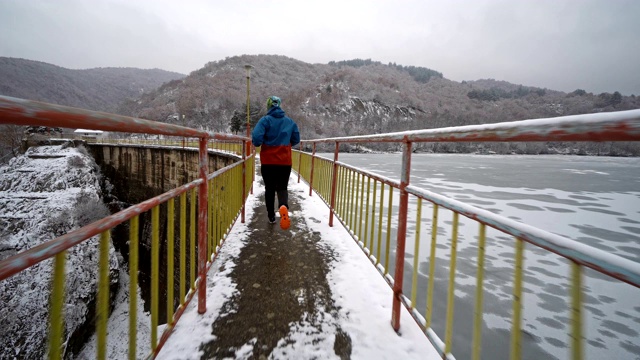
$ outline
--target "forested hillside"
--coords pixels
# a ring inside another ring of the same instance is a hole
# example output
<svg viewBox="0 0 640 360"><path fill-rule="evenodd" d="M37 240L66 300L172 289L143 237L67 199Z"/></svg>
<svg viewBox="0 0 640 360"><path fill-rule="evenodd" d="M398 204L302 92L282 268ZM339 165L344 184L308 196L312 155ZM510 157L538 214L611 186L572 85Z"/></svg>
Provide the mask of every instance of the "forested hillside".
<svg viewBox="0 0 640 360"><path fill-rule="evenodd" d="M278 55L243 55L210 62L187 76L155 69L110 68L71 70L44 63L22 59L0 58L0 94L128 115L153 120L201 128L217 132L244 132L247 93L245 65L252 65L250 94L252 124L265 114L265 99L270 95L279 95L283 100L283 109L298 122L303 138L332 137L510 121L567 115L636 109L640 108L640 98L634 95L622 96L619 92L594 94L581 89L568 93L489 79L459 82L448 80L445 74L428 68L358 59L329 62L325 64L311 64ZM503 144L441 144L418 144L415 150L443 152L558 153L617 155L640 155L640 144L626 143L596 144L538 143ZM393 143L377 149L394 150Z"/></svg>
<svg viewBox="0 0 640 360"><path fill-rule="evenodd" d="M139 97L144 93L155 89L164 83L176 79L184 78L183 74L156 69L147 70L132 68L98 68L82 70L72 70L41 62L16 58L0 57L0 95L9 96L101 111L114 112L125 99Z"/></svg>
<svg viewBox="0 0 640 360"><path fill-rule="evenodd" d="M186 125L222 132L242 130L246 115L246 78L244 65L249 64L254 67L251 73L251 118L254 123L266 112L264 104L266 97L275 93L283 99L283 109L299 123L303 138L330 137L509 121L577 114L635 109L640 108L640 99L635 96L622 96L619 92L595 94L579 89L569 93L508 83L491 79L457 82L446 79L446 75L427 68L389 64L359 59L318 64L309 64L288 57L272 55L247 56L243 55L209 63L184 79L170 82L153 92L144 94L139 101L127 101L120 109L121 113L161 121L183 124L182 115ZM523 144L433 144L418 146L419 151L457 152L542 153L562 153L628 155L640 155L639 145L630 143L600 144Z"/></svg>

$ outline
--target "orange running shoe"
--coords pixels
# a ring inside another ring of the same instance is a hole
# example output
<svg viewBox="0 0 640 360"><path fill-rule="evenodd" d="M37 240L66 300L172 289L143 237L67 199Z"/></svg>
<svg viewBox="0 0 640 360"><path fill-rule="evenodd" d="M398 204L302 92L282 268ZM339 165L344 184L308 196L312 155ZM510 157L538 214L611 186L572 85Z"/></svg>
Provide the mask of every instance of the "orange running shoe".
<svg viewBox="0 0 640 360"><path fill-rule="evenodd" d="M280 220L280 227L285 230L289 228L290 226L290 220L287 207L283 205L279 208Z"/></svg>

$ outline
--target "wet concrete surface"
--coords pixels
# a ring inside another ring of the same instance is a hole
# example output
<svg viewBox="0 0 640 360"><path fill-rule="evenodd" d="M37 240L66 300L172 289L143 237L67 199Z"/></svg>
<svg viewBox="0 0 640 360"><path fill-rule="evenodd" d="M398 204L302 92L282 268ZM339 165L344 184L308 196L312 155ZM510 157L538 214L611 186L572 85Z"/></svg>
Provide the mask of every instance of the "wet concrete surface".
<svg viewBox="0 0 640 360"><path fill-rule="evenodd" d="M302 195L290 192L291 229L285 230L280 229L278 217L276 224L268 224L263 194L260 207L254 210L249 226L252 230L236 261L236 265L230 275L238 290L222 308L222 315L211 325L215 340L201 345L200 350L204 352L202 359L234 358L240 347L253 346L249 359L268 359L276 347L296 342L290 331L304 322L306 328L314 328L305 336L334 336L334 352L340 359L349 359L351 354L351 339L337 324L339 310L333 303L327 277L333 257L331 250L320 245L320 233L310 231L306 226L299 204ZM295 354L291 354L286 358L296 358Z"/></svg>

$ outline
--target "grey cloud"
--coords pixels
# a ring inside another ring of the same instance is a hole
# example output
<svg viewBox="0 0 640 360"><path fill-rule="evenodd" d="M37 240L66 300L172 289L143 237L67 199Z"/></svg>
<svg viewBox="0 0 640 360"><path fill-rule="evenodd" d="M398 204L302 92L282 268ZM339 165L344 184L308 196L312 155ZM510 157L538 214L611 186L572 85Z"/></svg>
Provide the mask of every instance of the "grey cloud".
<svg viewBox="0 0 640 360"><path fill-rule="evenodd" d="M581 88L595 93L619 91L625 94L640 94L640 75L637 70L640 58L640 1L624 0L539 1L535 0L506 1L490 0L462 1L374 1L350 3L328 0L321 6L294 1L264 1L245 3L223 0L214 3L198 0L180 2L103 0L88 1L74 0L45 1L39 0L8 0L0 2L0 56L19 57L43 61L70 68L82 68L111 66L154 67L185 73L198 69L207 62L234 55L267 53L280 54L313 63L357 57L431 68L456 81L489 78L566 91Z"/></svg>

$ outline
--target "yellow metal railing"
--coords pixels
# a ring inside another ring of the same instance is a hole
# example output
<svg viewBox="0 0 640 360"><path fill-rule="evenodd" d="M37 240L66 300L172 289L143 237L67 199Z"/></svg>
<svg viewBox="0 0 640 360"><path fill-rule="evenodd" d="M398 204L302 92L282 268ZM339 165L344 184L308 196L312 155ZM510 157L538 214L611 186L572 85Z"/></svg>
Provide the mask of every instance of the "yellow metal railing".
<svg viewBox="0 0 640 360"><path fill-rule="evenodd" d="M96 358L103 359L109 356L107 327L110 307L109 249L112 234L128 227L129 247L129 341L128 358L135 359L148 348L147 356L155 356L170 334L173 327L196 292L198 293L198 313L206 312L206 272L218 250L238 216L244 221L244 204L252 188L255 155L244 153L244 146L251 139L241 136L211 133L181 126L98 112L0 96L0 123L29 126L80 128L118 133L126 132L144 135L125 136L115 139L103 139L96 135L86 138L89 142L146 145L156 145L197 149L199 155L197 179L126 209L0 261L0 281L53 257L48 334L48 358L59 359L64 353L66 332L64 323L65 293L65 265L68 249L99 236L96 302ZM150 291L142 291L150 297L150 343L138 349L138 276L138 270L150 271ZM208 174L208 152L213 151L237 155L233 164ZM144 263L145 269L140 269L140 232L150 230L149 238L142 239L150 252L149 263ZM167 324L159 339L158 326L165 318ZM216 232L207 228L208 222L215 220ZM174 298L176 284L180 299ZM165 275L166 283L160 284L161 275ZM179 257L179 268L175 267L175 257ZM176 198L181 209L176 211Z"/></svg>
<svg viewBox="0 0 640 360"><path fill-rule="evenodd" d="M197 186L192 189L181 191L179 195L179 237L175 237L175 196L159 202L151 208L151 321L150 325L151 335L149 350L152 355L156 351L158 346L159 305L162 297L166 298L166 309L167 325L162 336L168 336L175 323L175 312L184 308L187 301L196 292L196 224ZM231 227L238 217L243 204L250 191L254 166L253 161L247 161L244 197L242 185L243 168L241 161L209 175L210 191L208 199L209 217L216 230L208 232L210 241L208 251L211 261L226 237ZM65 262L67 250L55 255L49 318L49 359L59 359L62 353L64 326L63 316L65 283ZM109 245L111 237L109 229L100 235L98 280L96 333L97 337L97 359L105 359L107 355L107 322L109 314ZM128 221L129 233L129 359L137 359L137 299L139 252L139 217L137 214ZM161 238L160 233L160 221L161 207L165 208L167 222L166 257L166 295L159 292ZM174 273L177 269L179 276L179 300L176 307L174 296ZM179 251L179 269L174 266L174 246L177 240ZM186 280L186 258L188 253L190 260L190 276L188 284ZM187 228L190 235L189 245L187 250ZM187 213L187 199L190 193L189 209ZM188 286L189 292L184 292Z"/></svg>
<svg viewBox="0 0 640 360"><path fill-rule="evenodd" d="M411 286L406 295L401 296L404 303L433 344L444 358L452 357L453 348L455 291L458 250L459 215L478 222L477 248L473 318L469 321L472 331L470 359L481 359L482 329L484 325L485 261L485 254L487 225L514 237L514 269L512 293L511 336L508 352L511 359L522 359L524 257L525 241L548 250L571 259L582 256L588 259L592 256L605 260L571 260L570 287L570 324L569 331L571 358L575 360L584 358L583 308L584 304L583 294L582 271L585 264L599 264L590 268L611 275L611 270L600 270L599 265L606 269L617 268L622 262L632 278L638 271L638 265L618 257L602 255L596 249L581 250L572 250L571 241L527 226L460 202L413 187L407 187L412 204L416 204L414 257L412 271L406 275L411 277ZM360 245L369 258L393 288L394 279L389 272L390 237L398 214L394 214L394 193L399 191L400 183L342 163L337 163L335 204L331 211ZM294 170L309 183L313 177L312 188L327 204L331 203L331 180L333 176L333 161L307 153L295 151L294 156ZM448 282L446 293L446 314L434 313L436 251L444 245L438 238L440 208L450 211L452 216L449 247ZM423 199L431 207L430 226L430 245L428 257L428 272L425 299L426 306L421 312L416 306L418 299L418 276L421 230L423 221ZM432 329L434 317L444 316L444 342ZM566 255L561 248L554 247L556 243L569 249ZM626 281L638 286L631 279Z"/></svg>
<svg viewBox="0 0 640 360"><path fill-rule="evenodd" d="M175 237L175 200L173 196L165 202L160 202L151 208L151 328L150 350L152 354L158 347L158 332L160 299L164 296L159 292L161 239L160 234L160 220L161 206L165 208L167 222L166 257L167 291L165 296L167 323L164 333L168 334L175 324L174 311L179 310L185 306L185 300L194 294L196 287L196 206L197 187L183 192L179 195L179 238ZM209 231L209 243L208 252L211 261L226 237L233 224L239 216L244 201L249 193L254 165L247 161L245 198L242 197L242 183L243 169L240 162L215 172L209 176L210 189L208 203L210 224L216 231ZM97 299L97 359L106 359L107 325L109 302L109 250L110 234L108 230L100 235L99 276L99 283ZM64 274L66 251L55 256L50 318L50 358L58 360L61 353L63 334ZM129 270L130 274L129 295L129 359L137 358L136 334L137 322L137 285L139 216L129 219ZM180 294L177 307L174 302L174 273L177 269L179 273L179 284ZM190 234L190 247L186 249L187 219L187 196L190 192L189 230ZM179 258L179 269L174 268L174 245L178 240ZM189 251L191 277L188 286L186 280L186 257ZM185 295L187 285L190 289Z"/></svg>

